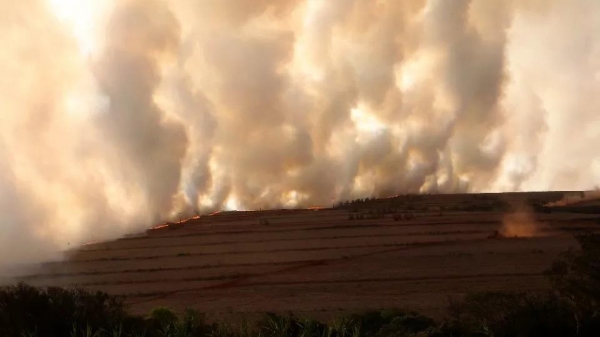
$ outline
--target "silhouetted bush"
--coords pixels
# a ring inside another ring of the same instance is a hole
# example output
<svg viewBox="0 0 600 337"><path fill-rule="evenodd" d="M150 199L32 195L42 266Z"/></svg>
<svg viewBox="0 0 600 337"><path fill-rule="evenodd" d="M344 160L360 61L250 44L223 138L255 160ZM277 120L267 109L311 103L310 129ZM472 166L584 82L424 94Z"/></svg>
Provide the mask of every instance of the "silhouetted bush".
<svg viewBox="0 0 600 337"><path fill-rule="evenodd" d="M567 301L576 317L579 329L582 333L595 332L600 336L600 233L585 233L574 236L580 245L580 250L571 250L561 253L546 273L555 292Z"/></svg>
<svg viewBox="0 0 600 337"><path fill-rule="evenodd" d="M0 287L0 336L21 336L25 334L36 334L40 336L57 337L69 336L74 327L84 327L96 331L102 328L114 327L132 322L125 312L122 302L117 298L101 292L88 292L78 288L66 289L53 287L47 288L37 288L22 283L12 286Z"/></svg>
<svg viewBox="0 0 600 337"><path fill-rule="evenodd" d="M271 313L267 313L263 319L263 320L258 323L260 335L266 337L293 337L298 335L299 330L300 326L296 322L291 316L282 316L275 314Z"/></svg>
<svg viewBox="0 0 600 337"><path fill-rule="evenodd" d="M451 318L446 322L447 333L451 333L455 335L471 336L575 336L578 332L577 322L568 304L562 299L549 293L536 295L532 294L489 292L485 293L469 295L464 301L452 304L449 309Z"/></svg>
<svg viewBox="0 0 600 337"><path fill-rule="evenodd" d="M585 233L574 236L580 245L580 250L571 250L561 253L552 266L546 273L550 280L554 289L563 296L573 302L579 309L598 312L600 311L600 233Z"/></svg>
<svg viewBox="0 0 600 337"><path fill-rule="evenodd" d="M450 304L450 317L440 329L445 335L478 336L600 336L600 233L588 233L575 236L581 250L570 250L561 254L546 273L551 283L553 291L541 294L521 293L498 293L490 292L469 295L462 302Z"/></svg>
<svg viewBox="0 0 600 337"><path fill-rule="evenodd" d="M348 321L356 327L358 327L359 336L372 337L412 336L416 334L424 332L428 329L432 331L436 329L436 324L432 319L413 312L408 313L397 309L390 309L392 310L372 311L361 314L350 315Z"/></svg>

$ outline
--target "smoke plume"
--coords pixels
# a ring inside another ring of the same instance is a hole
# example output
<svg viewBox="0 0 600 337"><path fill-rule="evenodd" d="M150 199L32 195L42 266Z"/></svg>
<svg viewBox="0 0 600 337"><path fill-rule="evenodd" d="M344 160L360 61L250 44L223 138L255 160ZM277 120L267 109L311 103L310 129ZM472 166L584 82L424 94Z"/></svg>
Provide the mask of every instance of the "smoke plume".
<svg viewBox="0 0 600 337"><path fill-rule="evenodd" d="M30 261L84 242L114 237L163 220L221 208L249 209L327 204L344 199L400 193L588 189L596 185L599 177L600 97L600 2L593 0L468 1L414 0L361 1L357 0L126 0L120 1L66 0L1 1L0 6L0 193L0 261Z"/></svg>
<svg viewBox="0 0 600 337"><path fill-rule="evenodd" d="M600 202L600 190L596 190L592 191L585 191L574 193L567 193L562 197L564 198L555 202L551 202L545 205L549 207L560 207L581 204L587 202L596 202L596 203Z"/></svg>
<svg viewBox="0 0 600 337"><path fill-rule="evenodd" d="M511 238L520 237L532 237L541 235L540 230L546 225L537 221L532 210L529 207L522 206L515 208L514 212L508 213L504 216L502 226L498 232L503 237Z"/></svg>

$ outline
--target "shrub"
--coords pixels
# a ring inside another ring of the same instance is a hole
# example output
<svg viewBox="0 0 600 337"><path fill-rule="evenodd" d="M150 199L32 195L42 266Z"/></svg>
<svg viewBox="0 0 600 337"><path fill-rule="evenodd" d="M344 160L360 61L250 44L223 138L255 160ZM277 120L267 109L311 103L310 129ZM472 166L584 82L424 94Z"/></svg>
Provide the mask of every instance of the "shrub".
<svg viewBox="0 0 600 337"><path fill-rule="evenodd" d="M600 312L600 233L588 233L575 236L581 248L577 251L571 250L561 253L550 269L546 273L550 280L553 287L558 293L567 298L575 305L582 310Z"/></svg>
<svg viewBox="0 0 600 337"><path fill-rule="evenodd" d="M292 337L297 336L298 324L295 324L291 316L282 316L275 314L271 313L267 313L262 322L259 322L260 336L269 337Z"/></svg>
<svg viewBox="0 0 600 337"><path fill-rule="evenodd" d="M571 250L561 253L546 273L554 290L568 302L572 310L578 325L578 329L582 334L596 332L600 331L600 233L585 233L574 236L580 245L580 250Z"/></svg>
<svg viewBox="0 0 600 337"><path fill-rule="evenodd" d="M151 330L155 330L160 332L164 336L169 336L173 334L175 329L178 324L178 318L176 314L168 308L164 307L158 307L153 309L149 316L148 320Z"/></svg>
<svg viewBox="0 0 600 337"><path fill-rule="evenodd" d="M420 333L426 333L426 335L430 335L435 330L436 326L432 319L418 314L408 314L402 316L394 317L389 323L382 326L375 336L380 337L414 336Z"/></svg>
<svg viewBox="0 0 600 337"><path fill-rule="evenodd" d="M330 323L326 330L327 337L358 337L360 334L360 324L356 321L354 317L344 315L337 317Z"/></svg>
<svg viewBox="0 0 600 337"><path fill-rule="evenodd" d="M122 302L118 299L101 292L87 292L79 288L65 289L53 287L47 288L37 288L21 283L14 286L8 286L0 288L0 336L12 337L37 332L41 335L51 337L55 336L62 337L71 335L74 327L85 327L91 331L97 331L103 328L118 326L125 322L127 317Z"/></svg>
<svg viewBox="0 0 600 337"><path fill-rule="evenodd" d="M298 331L297 337L323 337L327 330L327 325L315 320L309 319L303 319L305 320L296 321L295 323L298 327Z"/></svg>
<svg viewBox="0 0 600 337"><path fill-rule="evenodd" d="M350 327L345 329L352 331L358 327L359 335L365 337L381 337L412 336L430 329L436 329L435 322L429 318L412 312L408 313L397 309L390 309L392 310L372 311L361 314L355 314L348 317L346 325Z"/></svg>
<svg viewBox="0 0 600 337"><path fill-rule="evenodd" d="M551 294L533 295L534 294L512 293L489 292L470 295L461 303L453 303L450 307L450 319L446 324L446 331L456 335L471 336L494 336L498 337L507 336L577 336L577 326L575 318L566 303L558 297Z"/></svg>

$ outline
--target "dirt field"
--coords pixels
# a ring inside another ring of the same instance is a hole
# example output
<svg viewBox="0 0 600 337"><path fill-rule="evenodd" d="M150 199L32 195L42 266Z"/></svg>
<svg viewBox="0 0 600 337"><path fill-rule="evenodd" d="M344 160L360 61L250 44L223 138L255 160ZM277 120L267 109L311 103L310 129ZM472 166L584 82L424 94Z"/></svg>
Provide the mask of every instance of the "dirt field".
<svg viewBox="0 0 600 337"><path fill-rule="evenodd" d="M562 192L517 194L403 196L355 203L334 209L249 212L224 212L114 241L89 245L73 253L67 261L46 264L38 271L22 278L29 283L39 285L78 285L125 296L134 313L146 313L155 306L168 306L177 310L189 307L198 309L216 318L250 316L267 311L284 312L327 318L340 312L397 307L412 309L437 317L442 315L450 297L459 297L469 292L491 290L515 290L540 291L549 287L542 273L560 252L575 246L572 233L599 228L598 215L577 212L572 206L567 213L558 208L534 213L531 217L536 224L535 233L525 238L487 238L497 230L501 230L506 212L562 199Z"/></svg>

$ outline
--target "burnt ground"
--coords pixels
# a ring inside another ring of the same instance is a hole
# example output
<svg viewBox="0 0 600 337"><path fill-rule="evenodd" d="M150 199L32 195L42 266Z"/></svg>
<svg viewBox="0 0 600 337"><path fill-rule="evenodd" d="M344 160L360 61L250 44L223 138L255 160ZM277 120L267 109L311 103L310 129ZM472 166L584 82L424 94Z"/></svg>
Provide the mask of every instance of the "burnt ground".
<svg viewBox="0 0 600 337"><path fill-rule="evenodd" d="M124 296L133 313L145 313L157 306L167 306L179 311L185 308L196 308L214 318L247 317L266 312L293 312L298 315L325 319L342 312L398 307L414 310L436 317L442 316L450 298L459 298L469 292L502 290L517 291L543 291L549 287L543 273L560 252L575 246L573 233L597 229L600 225L595 211L578 212L575 206L550 208L540 207L546 203L562 199L561 192L543 193L456 195L416 195L364 201L341 205L333 209L223 212L112 241L88 245L69 253L68 260L44 264L38 271L20 278L30 284L67 286L77 284L85 288ZM538 228L532 237L488 239L490 235L501 228L505 213L527 205Z"/></svg>

